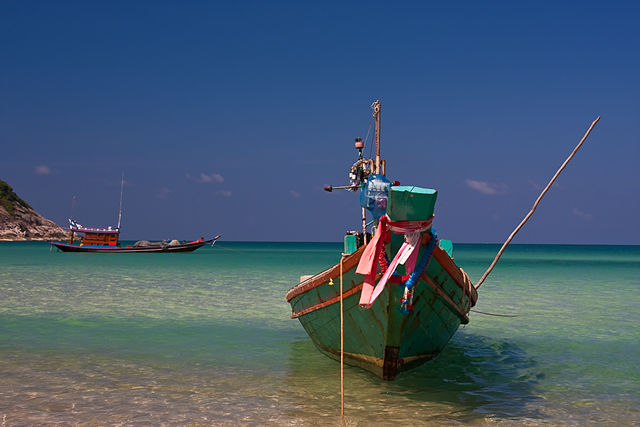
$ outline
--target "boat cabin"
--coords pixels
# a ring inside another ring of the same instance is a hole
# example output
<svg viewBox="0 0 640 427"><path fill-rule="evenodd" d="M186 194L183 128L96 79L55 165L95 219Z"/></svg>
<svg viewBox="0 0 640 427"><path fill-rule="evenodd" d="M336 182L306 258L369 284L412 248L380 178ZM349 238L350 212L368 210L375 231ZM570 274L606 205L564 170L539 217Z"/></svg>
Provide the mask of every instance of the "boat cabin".
<svg viewBox="0 0 640 427"><path fill-rule="evenodd" d="M85 232L81 242L82 245L105 246L117 246L118 240L118 236L117 232L111 233L106 232L102 233Z"/></svg>
<svg viewBox="0 0 640 427"><path fill-rule="evenodd" d="M85 227L70 219L70 238L69 243L72 244L74 233L82 233L81 245L100 246L118 246L119 229L110 227L104 228L93 228Z"/></svg>

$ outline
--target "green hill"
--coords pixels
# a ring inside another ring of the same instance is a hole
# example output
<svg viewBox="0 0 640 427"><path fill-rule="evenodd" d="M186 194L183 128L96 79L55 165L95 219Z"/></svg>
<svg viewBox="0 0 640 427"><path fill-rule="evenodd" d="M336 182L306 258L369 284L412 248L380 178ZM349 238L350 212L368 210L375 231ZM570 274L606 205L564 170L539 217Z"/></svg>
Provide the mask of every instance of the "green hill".
<svg viewBox="0 0 640 427"><path fill-rule="evenodd" d="M31 206L17 195L9 184L2 180L0 180L0 204L10 215L14 216L16 211L15 205L19 205L24 207L24 208L32 210Z"/></svg>
<svg viewBox="0 0 640 427"><path fill-rule="evenodd" d="M43 217L39 214L25 201L17 195L9 184L4 181L0 180L0 240L18 241L31 240L62 240L66 238L68 233L63 229L52 221Z"/></svg>

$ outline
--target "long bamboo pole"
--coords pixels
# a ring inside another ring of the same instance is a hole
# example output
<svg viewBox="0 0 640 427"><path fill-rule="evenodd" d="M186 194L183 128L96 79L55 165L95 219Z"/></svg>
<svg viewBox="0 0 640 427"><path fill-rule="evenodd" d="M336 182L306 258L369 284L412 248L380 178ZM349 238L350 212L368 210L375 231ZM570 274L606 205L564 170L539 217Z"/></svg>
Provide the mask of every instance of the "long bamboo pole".
<svg viewBox="0 0 640 427"><path fill-rule="evenodd" d="M599 115L593 122L583 137L549 182L537 199L529 213L525 217L508 238L503 245L494 259L490 266L474 287L478 289L494 268L506 248L517 233L520 230L533 214L541 200L550 188L562 171L567 165L582 145L596 124L600 119Z"/></svg>

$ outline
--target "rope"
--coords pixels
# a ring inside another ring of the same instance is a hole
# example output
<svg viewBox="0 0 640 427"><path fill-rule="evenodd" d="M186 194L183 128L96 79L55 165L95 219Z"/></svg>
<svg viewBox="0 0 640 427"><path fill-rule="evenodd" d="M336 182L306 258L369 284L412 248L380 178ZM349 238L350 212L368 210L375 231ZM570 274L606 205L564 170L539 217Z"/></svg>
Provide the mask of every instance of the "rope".
<svg viewBox="0 0 640 427"><path fill-rule="evenodd" d="M364 140L365 145L366 145L372 128L373 122L373 117L371 117L369 123L368 131ZM372 154L372 150L373 144L370 144L369 147L369 153L367 157L371 158Z"/></svg>
<svg viewBox="0 0 640 427"><path fill-rule="evenodd" d="M341 406L341 420L343 425L345 424L344 417L344 327L343 322L344 318L343 311L343 263L345 256L344 252L341 256L340 265L340 384Z"/></svg>
<svg viewBox="0 0 640 427"><path fill-rule="evenodd" d="M581 140L577 145L569 156L560 167L544 189L535 202L531 210L511 234L505 242L494 259L490 266L474 287L478 289L493 269L504 251L516 234L524 225L529 219L535 211L541 200L559 175L576 153L588 136L595 125L599 121L600 117L599 115L593 122Z"/></svg>
<svg viewBox="0 0 640 427"><path fill-rule="evenodd" d="M519 317L519 315L512 315L498 314L485 312L474 310L469 310L472 312L485 315L501 317Z"/></svg>

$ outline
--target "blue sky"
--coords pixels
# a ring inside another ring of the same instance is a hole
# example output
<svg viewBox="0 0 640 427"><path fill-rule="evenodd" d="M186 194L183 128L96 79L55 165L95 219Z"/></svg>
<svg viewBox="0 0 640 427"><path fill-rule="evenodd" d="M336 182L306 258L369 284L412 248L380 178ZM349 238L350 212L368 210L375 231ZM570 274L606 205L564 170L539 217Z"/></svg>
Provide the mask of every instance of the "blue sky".
<svg viewBox="0 0 640 427"><path fill-rule="evenodd" d="M340 241L345 230L359 227L359 203L355 193L321 191L324 184L347 184L347 170L356 157L352 139L367 134L373 100L382 100L382 154L388 163L388 176L403 183L439 189L435 223L440 236L459 242L502 242L527 212L543 187L599 114L603 118L514 243L571 243L640 244L640 181L637 166L640 155L640 8L636 2L162 2L63 2L7 1L0 3L0 175L41 214L65 226L75 196L74 218L86 225L116 225L121 172L125 172L123 239L191 238L222 233L227 240L305 241Z"/></svg>

